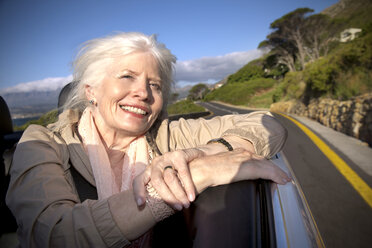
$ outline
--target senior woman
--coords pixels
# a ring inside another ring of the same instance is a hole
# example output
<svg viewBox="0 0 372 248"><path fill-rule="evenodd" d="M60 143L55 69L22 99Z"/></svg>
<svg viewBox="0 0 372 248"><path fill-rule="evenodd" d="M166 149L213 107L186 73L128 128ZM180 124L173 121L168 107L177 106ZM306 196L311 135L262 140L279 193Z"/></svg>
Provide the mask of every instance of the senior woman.
<svg viewBox="0 0 372 248"><path fill-rule="evenodd" d="M7 196L7 203L17 220L19 241L22 247L122 247L130 245L139 246L150 246L151 227L176 211L188 207L198 194L208 187L249 179L266 178L282 185L289 181L288 176L265 158L269 158L280 150L286 138L286 131L270 114L261 112L251 114L219 117L209 120L183 120L169 122L166 117L167 98L171 84L175 58L165 46L157 42L155 37L137 33L120 33L87 42L73 63L75 85L57 122L46 127L34 125L27 129L17 146L11 168L11 180ZM98 198L81 201L79 197L79 185L73 177L74 172L78 174L97 190Z"/></svg>

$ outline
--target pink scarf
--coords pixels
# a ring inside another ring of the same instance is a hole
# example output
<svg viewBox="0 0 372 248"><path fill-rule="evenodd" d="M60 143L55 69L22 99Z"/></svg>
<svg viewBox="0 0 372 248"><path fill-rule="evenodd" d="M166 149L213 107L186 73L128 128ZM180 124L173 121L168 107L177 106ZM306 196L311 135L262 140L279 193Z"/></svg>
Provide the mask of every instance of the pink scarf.
<svg viewBox="0 0 372 248"><path fill-rule="evenodd" d="M104 199L112 195L131 188L133 179L143 171L149 163L149 151L144 136L139 137L130 143L125 155L122 167L113 168L110 162L108 155L97 130L92 113L91 108L87 107L82 115L78 126L78 130L83 140L83 143L86 150L92 167L93 173L95 179L98 196L98 199Z"/></svg>

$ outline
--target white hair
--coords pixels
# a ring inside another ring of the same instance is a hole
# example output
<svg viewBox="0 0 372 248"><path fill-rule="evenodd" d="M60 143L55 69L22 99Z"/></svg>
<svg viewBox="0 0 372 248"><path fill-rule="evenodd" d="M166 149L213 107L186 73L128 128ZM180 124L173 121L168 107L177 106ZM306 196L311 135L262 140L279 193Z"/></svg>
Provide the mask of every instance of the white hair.
<svg viewBox="0 0 372 248"><path fill-rule="evenodd" d="M160 116L166 114L166 108L171 86L173 83L173 77L174 65L176 61L176 57L166 48L164 44L157 42L156 35L147 36L141 33L129 32L131 33L117 33L113 35L88 41L84 43L73 63L73 78L74 84L68 96L64 105L62 106L63 110L72 109L79 109L80 115L88 105L88 100L85 94L85 85L89 85L96 88L102 81L106 74L108 67L112 65L115 59L122 57L135 52L150 52L158 63L162 83L163 99L163 112Z"/></svg>

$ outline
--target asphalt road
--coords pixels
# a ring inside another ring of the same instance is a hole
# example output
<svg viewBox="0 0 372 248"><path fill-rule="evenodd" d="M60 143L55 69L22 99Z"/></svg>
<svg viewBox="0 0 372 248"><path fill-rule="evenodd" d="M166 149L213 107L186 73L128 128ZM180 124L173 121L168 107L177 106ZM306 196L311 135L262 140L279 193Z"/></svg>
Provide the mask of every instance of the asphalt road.
<svg viewBox="0 0 372 248"><path fill-rule="evenodd" d="M278 120L285 126L288 131L288 138L283 150L284 155L293 171L295 176L303 191L326 247L372 247L372 209L324 154L296 124L281 115L275 114ZM316 134L338 154L347 164L352 169L372 188L372 176L368 174L355 163L352 158L345 155L340 147L349 140L339 140L337 144L333 144L327 140L326 135L320 136L316 130L311 130ZM252 112L252 110L242 109L214 103L198 103L216 115L235 114ZM372 163L372 157L370 157L366 163ZM353 152L358 156L358 150Z"/></svg>

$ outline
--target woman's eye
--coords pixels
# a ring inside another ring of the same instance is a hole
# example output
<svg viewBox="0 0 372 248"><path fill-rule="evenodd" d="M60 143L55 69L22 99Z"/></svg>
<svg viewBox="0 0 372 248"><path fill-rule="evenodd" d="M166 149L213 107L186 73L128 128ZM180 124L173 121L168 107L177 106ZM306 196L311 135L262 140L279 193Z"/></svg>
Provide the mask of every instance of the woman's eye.
<svg viewBox="0 0 372 248"><path fill-rule="evenodd" d="M154 88L159 91L161 90L161 88L160 84L156 83L150 83L150 85L153 89Z"/></svg>
<svg viewBox="0 0 372 248"><path fill-rule="evenodd" d="M123 75L122 78L130 79L134 78L130 75Z"/></svg>

